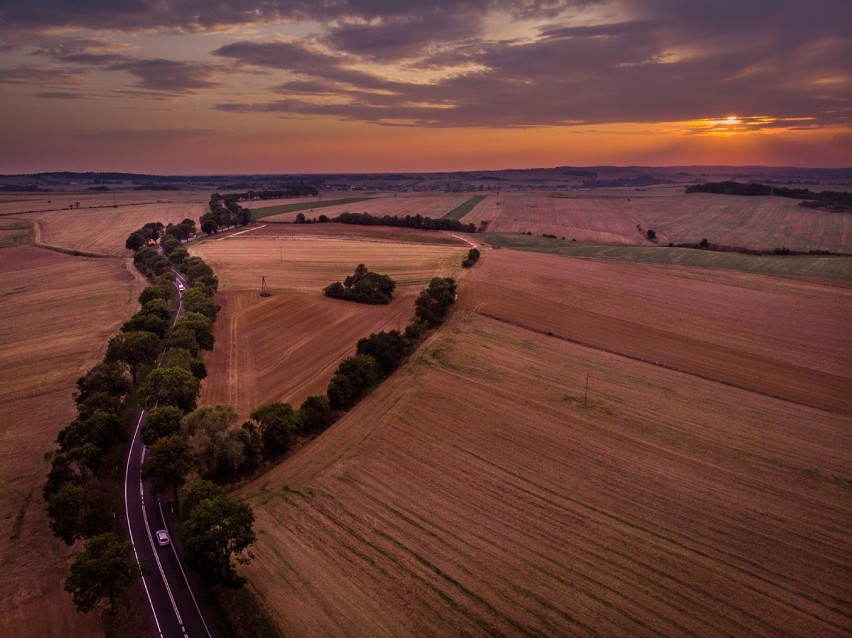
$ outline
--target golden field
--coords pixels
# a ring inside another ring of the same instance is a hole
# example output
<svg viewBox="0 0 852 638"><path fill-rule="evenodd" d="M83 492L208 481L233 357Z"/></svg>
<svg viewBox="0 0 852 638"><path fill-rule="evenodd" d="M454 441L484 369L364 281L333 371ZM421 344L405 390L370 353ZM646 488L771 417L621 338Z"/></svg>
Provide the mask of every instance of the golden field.
<svg viewBox="0 0 852 638"><path fill-rule="evenodd" d="M75 257L29 246L0 249L0 340L4 346L0 350L0 486L3 496L0 511L0 635L8 637L77 636L97 635L102 631L97 616L75 613L70 595L62 590L71 550L51 535L41 491L49 466L44 454L53 449L54 436L76 415L72 398L75 380L102 357L107 342L121 323L137 309L136 298L142 285L122 260Z"/></svg>
<svg viewBox="0 0 852 638"><path fill-rule="evenodd" d="M363 235L344 239L308 234L311 228L325 230L328 225L304 226L305 234L260 234L270 227L253 230L224 240L210 239L189 248L212 266L221 282L216 300L223 306L215 327L216 346L207 359L209 377L202 382L202 403L232 403L242 418L264 403L280 400L298 404L309 395L323 392L341 359L353 354L357 340L379 330L403 329L414 312L414 298L433 276L454 276L467 252L467 244L462 242L426 244L395 241L392 235L379 232L380 242ZM370 306L326 298L321 290L331 282L343 280L360 263L366 264L370 270L391 276L398 283L393 302L386 306ZM262 275L273 295L265 299L259 296Z"/></svg>
<svg viewBox="0 0 852 638"><path fill-rule="evenodd" d="M645 234L648 229L654 229L659 244L696 243L706 237L710 243L767 250L784 247L797 251L823 250L852 253L852 215L814 210L799 206L798 200L776 197L747 197L664 191L634 193L597 191L569 193L515 193L491 194L461 220L466 223L488 222L488 232L548 234L582 243L652 245Z"/></svg>
<svg viewBox="0 0 852 638"><path fill-rule="evenodd" d="M395 636L524 635L844 636L850 632L849 545L850 417L781 400L572 343L462 309L417 352L413 360L328 431L279 466L240 491L254 506L258 536L255 561L244 570L254 591L269 606L285 635ZM583 397L587 373L591 377L588 401Z"/></svg>

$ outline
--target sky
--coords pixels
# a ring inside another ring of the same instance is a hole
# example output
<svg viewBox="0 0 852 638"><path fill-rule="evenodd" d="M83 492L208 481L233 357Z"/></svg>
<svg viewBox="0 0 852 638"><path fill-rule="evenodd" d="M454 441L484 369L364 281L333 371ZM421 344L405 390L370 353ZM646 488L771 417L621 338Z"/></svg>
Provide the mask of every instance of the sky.
<svg viewBox="0 0 852 638"><path fill-rule="evenodd" d="M0 174L66 170L120 171L165 174L253 174L344 172L402 172L600 165L747 165L829 167L852 167L852 0L3 0L0 4Z"/></svg>

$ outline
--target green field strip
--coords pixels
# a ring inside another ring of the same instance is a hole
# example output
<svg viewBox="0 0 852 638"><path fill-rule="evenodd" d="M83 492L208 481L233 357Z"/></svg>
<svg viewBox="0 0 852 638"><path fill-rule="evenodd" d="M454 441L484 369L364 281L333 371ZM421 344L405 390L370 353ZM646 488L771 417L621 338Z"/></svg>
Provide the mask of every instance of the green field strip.
<svg viewBox="0 0 852 638"><path fill-rule="evenodd" d="M779 276L799 276L847 280L852 280L852 257L840 256L798 255L781 256L777 255L751 255L738 253L671 247L584 244L537 236L519 235L507 233L485 233L480 237L496 248L507 248L558 255L612 260L624 262L720 269Z"/></svg>
<svg viewBox="0 0 852 638"><path fill-rule="evenodd" d="M444 215L442 218L458 221L477 206L482 201L486 198L486 195L476 195L467 200Z"/></svg>
<svg viewBox="0 0 852 638"><path fill-rule="evenodd" d="M326 201L322 201L304 202L264 207L252 210L252 219L256 220L275 215L312 209L355 203L375 199L371 197L352 197Z"/></svg>

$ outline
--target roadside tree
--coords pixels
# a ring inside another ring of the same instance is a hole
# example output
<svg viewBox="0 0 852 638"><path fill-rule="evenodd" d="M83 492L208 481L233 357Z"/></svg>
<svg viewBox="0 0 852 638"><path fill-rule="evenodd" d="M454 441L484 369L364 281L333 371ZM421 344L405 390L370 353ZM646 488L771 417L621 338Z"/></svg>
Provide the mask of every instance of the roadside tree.
<svg viewBox="0 0 852 638"><path fill-rule="evenodd" d="M138 575L138 568L132 557L132 547L130 541L124 541L111 532L97 536L91 537L86 541L84 550L77 554L70 568L70 574L65 584L65 590L72 594L76 609L81 612L91 611L99 601L106 599L111 610L117 598Z"/></svg>

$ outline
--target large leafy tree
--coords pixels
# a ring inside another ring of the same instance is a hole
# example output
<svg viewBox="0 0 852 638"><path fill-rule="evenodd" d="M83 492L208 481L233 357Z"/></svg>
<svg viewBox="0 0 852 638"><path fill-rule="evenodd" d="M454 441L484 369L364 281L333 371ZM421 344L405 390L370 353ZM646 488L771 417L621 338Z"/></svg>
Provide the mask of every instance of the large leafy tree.
<svg viewBox="0 0 852 638"><path fill-rule="evenodd" d="M79 484L71 482L63 484L61 488L49 497L47 511L52 532L69 546L77 539L107 531L110 520L110 503L104 494L93 484Z"/></svg>
<svg viewBox="0 0 852 638"><path fill-rule="evenodd" d="M254 518L253 512L247 503L230 498L219 490L206 486L199 486L193 491L191 483L187 490L188 494L184 506L181 534L184 550L188 565L199 573L206 582L212 585L222 585L229 588L239 588L247 580L236 572L234 561L245 565L253 556L248 549L255 541L256 537L252 529ZM204 492L199 495L192 492Z"/></svg>
<svg viewBox="0 0 852 638"><path fill-rule="evenodd" d="M161 341L157 335L148 331L129 331L119 333L109 341L105 358L106 362L121 362L126 364L130 370L134 385L137 380L137 374L140 366L154 363L161 350Z"/></svg>
<svg viewBox="0 0 852 638"><path fill-rule="evenodd" d="M142 428L141 435L143 443L149 446L153 444L159 439L179 432L181 420L184 414L180 408L173 406L162 406L153 408L149 410L145 418L145 423Z"/></svg>
<svg viewBox="0 0 852 638"><path fill-rule="evenodd" d="M57 442L62 452L67 452L73 449L90 443L106 452L117 442L125 438L126 434L121 418L114 413L98 410L77 418L57 434Z"/></svg>
<svg viewBox="0 0 852 638"><path fill-rule="evenodd" d="M301 430L302 424L301 416L292 407L289 403L275 402L257 408L250 416L258 425L266 454L272 456L282 454L288 450L294 436Z"/></svg>
<svg viewBox="0 0 852 638"><path fill-rule="evenodd" d="M78 553L70 568L70 574L65 584L65 590L73 594L74 604L78 611L85 612L91 611L99 601L106 599L112 609L117 598L134 579L138 573L137 566L132 557L132 548L129 541L124 541L111 532L87 539L83 552Z"/></svg>
<svg viewBox="0 0 852 638"><path fill-rule="evenodd" d="M153 480L156 491L161 493L167 490L172 490L174 501L178 503L178 490L186 481L187 476L193 469L195 465L190 444L186 436L174 434L158 440L152 445L142 468L142 478Z"/></svg>
<svg viewBox="0 0 852 638"><path fill-rule="evenodd" d="M101 392L116 397L123 397L131 388L131 381L122 365L115 363L99 363L94 366L75 382L78 389L74 400L79 403L95 393Z"/></svg>
<svg viewBox="0 0 852 638"><path fill-rule="evenodd" d="M186 412L190 412L195 409L197 396L200 390L200 383L194 375L185 369L177 367L168 367L154 369L144 381L140 389L140 397L143 404L146 408L169 405L175 406Z"/></svg>
<svg viewBox="0 0 852 638"><path fill-rule="evenodd" d="M203 406L185 416L182 422L182 430L189 436L193 452L197 461L200 474L207 478L227 479L238 473L245 460L245 445L238 432L232 427L237 421L238 415L232 406L223 404Z"/></svg>
<svg viewBox="0 0 852 638"><path fill-rule="evenodd" d="M332 424L336 418L336 413L332 410L328 395L315 395L307 397L300 407L299 412L302 419L304 430L309 433L322 431Z"/></svg>
<svg viewBox="0 0 852 638"><path fill-rule="evenodd" d="M214 338L212 322L208 317L201 313L192 311L188 311L176 321L174 330L178 330L182 328L187 328L193 332L197 343L200 348L208 351L213 349L214 342Z"/></svg>

